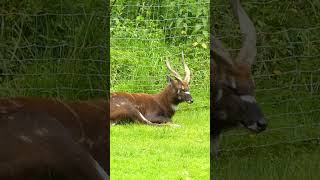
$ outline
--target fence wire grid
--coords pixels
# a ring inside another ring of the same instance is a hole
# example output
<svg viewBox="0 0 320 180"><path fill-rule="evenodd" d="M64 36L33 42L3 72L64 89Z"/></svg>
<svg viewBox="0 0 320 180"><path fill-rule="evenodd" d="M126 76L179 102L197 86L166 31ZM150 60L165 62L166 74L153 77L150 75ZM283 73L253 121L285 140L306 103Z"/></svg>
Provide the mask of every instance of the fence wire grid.
<svg viewBox="0 0 320 180"><path fill-rule="evenodd" d="M167 79L166 77L169 73L165 65L165 58L168 57L174 69L178 71L180 75L184 77L185 73L181 63L181 53L184 52L185 60L191 71L191 77L190 90L195 102L191 105L182 104L180 110L203 108L209 108L209 77L210 73L209 66L209 24L208 20L209 8L209 0L170 1L166 0L137 1L133 0L129 1L116 1L111 1L112 6L111 15L111 39L110 43L111 55L111 92L140 92L153 94L162 91L167 85Z"/></svg>
<svg viewBox="0 0 320 180"><path fill-rule="evenodd" d="M93 1L89 2L77 1L50 1L4 1L0 3L0 96L38 96L77 99L86 99L92 97L106 97L106 92L107 74L108 76L106 53L107 46L106 41L109 37L106 33L107 23L107 13L106 2L102 1Z"/></svg>
<svg viewBox="0 0 320 180"><path fill-rule="evenodd" d="M266 1L241 1L242 5L252 20L257 30L257 60L254 66L253 70L256 87L256 93L257 99L269 123L268 129L257 136L253 136L241 130L235 130L224 134L221 139L221 152L242 150L250 148L267 147L283 144L305 142L319 144L320 136L320 58L320 21L319 19L320 7L310 3L306 3L299 1L286 2L278 0ZM228 46L231 53L234 54L239 51L241 36L238 23L234 19L230 10L230 6L227 1L218 0L213 2L212 26L215 37L221 40Z"/></svg>

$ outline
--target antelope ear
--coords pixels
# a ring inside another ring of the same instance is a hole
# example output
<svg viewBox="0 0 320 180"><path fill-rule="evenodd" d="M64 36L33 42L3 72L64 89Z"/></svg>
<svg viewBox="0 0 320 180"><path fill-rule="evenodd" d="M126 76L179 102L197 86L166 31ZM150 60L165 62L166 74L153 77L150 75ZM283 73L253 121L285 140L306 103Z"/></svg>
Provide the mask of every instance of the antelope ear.
<svg viewBox="0 0 320 180"><path fill-rule="evenodd" d="M169 85L174 85L174 81L168 74L167 76L167 80Z"/></svg>
<svg viewBox="0 0 320 180"><path fill-rule="evenodd" d="M175 89L177 89L179 86L178 85L179 84L180 85L181 83L182 82L178 79L177 79L178 84L177 83L176 83L174 79L173 79L169 76L167 74L168 84L174 88Z"/></svg>

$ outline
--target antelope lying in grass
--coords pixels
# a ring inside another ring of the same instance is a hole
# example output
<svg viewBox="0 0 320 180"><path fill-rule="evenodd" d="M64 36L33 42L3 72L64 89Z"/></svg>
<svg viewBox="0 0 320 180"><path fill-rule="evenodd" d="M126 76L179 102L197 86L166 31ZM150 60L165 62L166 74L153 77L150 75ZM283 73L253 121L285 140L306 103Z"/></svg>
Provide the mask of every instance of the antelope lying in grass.
<svg viewBox="0 0 320 180"><path fill-rule="evenodd" d="M108 114L108 103L104 100L100 100L69 102L36 98L19 97L21 98L0 99L0 179L10 180L22 179L20 180L35 179L44 179L44 177L49 177L54 180L56 175L57 179L104 180L109 179L109 162L109 155L108 151L109 143L109 124L107 120Z"/></svg>
<svg viewBox="0 0 320 180"><path fill-rule="evenodd" d="M111 110L110 111L111 115L110 117L111 123L117 123L123 120L128 119L140 123L151 125L163 125L172 123L171 117L175 114L178 104L183 102L192 103L193 101L192 97L189 90L190 74L190 70L184 60L184 56L182 52L182 61L184 68L186 74L183 80L178 73L172 69L168 59L166 59L166 65L168 69L173 75L176 80L174 80L169 76L167 76L169 84L162 92L153 95L141 93L112 93L111 96L110 106Z"/></svg>
<svg viewBox="0 0 320 180"><path fill-rule="evenodd" d="M240 28L245 37L242 47L238 56L234 60L218 39L211 38L212 45L211 52L211 71L215 73L211 78L211 90L214 95L210 97L213 104L211 108L212 115L211 116L212 127L213 133L211 139L212 140L211 145L213 146L214 154L217 157L218 149L218 138L220 133L225 130L236 127L240 125L245 127L252 131L258 133L265 130L267 126L267 122L264 117L263 113L258 105L254 96L254 90L255 86L251 72L251 67L255 60L257 51L256 44L256 32L253 24L245 12L240 3L239 0L230 0L234 15L238 20L240 24Z"/></svg>

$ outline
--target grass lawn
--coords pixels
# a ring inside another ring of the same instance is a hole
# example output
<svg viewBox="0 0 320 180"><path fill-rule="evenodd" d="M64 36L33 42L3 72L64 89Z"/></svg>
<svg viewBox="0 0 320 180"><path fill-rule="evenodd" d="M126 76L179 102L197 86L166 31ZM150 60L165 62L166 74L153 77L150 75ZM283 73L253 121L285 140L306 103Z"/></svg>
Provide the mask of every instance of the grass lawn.
<svg viewBox="0 0 320 180"><path fill-rule="evenodd" d="M176 114L173 118L174 122L182 126L181 128L169 127L154 127L136 124L111 126L111 177L113 180L120 179L162 179L166 180L171 179L198 179L205 180L210 178L210 149L209 136L210 132L209 123L209 108L202 108L195 110L178 110Z"/></svg>
<svg viewBox="0 0 320 180"><path fill-rule="evenodd" d="M320 113L320 103L319 99L303 91L295 91L288 89L283 90L259 92L257 98L268 121L268 127L266 131L256 135L250 133L242 128L229 131L223 134L220 140L220 148L222 151L218 160L212 163L213 175L212 179L219 180L288 180L315 180L320 179L320 125L319 121ZM308 139L317 139L319 140L303 141Z"/></svg>
<svg viewBox="0 0 320 180"><path fill-rule="evenodd" d="M287 144L282 144L259 148L251 148L246 150L226 152L222 153L218 161L213 162L213 179L234 180L284 180L288 179L293 180L318 180L320 176L320 154L319 141L313 141L315 142Z"/></svg>

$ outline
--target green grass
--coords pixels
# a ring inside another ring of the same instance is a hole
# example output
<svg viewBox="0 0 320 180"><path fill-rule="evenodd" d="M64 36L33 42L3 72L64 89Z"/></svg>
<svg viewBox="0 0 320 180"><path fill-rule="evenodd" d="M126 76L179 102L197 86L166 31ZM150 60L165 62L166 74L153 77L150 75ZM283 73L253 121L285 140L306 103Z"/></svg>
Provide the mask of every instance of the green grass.
<svg viewBox="0 0 320 180"><path fill-rule="evenodd" d="M311 27L318 27L320 22L318 16L320 9L319 3L315 1L309 1L305 3L301 1L275 1L261 5L247 0L240 1L253 22L258 33L257 38L258 53L257 62L253 68L255 78L257 99L269 121L269 126L267 131L257 136L236 130L226 133L220 142L221 150L232 150L221 152L218 162L211 163L214 170L212 179L225 180L246 180L257 179L262 180L303 179L320 179L320 143L311 141L305 142L300 140L315 138L320 138L320 133L319 72L319 65L318 58L313 58L319 55L319 30ZM226 46L235 49L240 47L241 38L238 25L232 15L229 3L223 0L215 0L211 5L211 13L213 21L212 29L218 38L222 36ZM309 58L299 58L305 55ZM242 150L238 150L245 147L250 147Z"/></svg>
<svg viewBox="0 0 320 180"><path fill-rule="evenodd" d="M107 62L101 46L107 47L106 42L106 35L105 28L108 28L101 16L105 15L106 11L102 1L92 0L88 1L76 0L59 1L59 3L51 0L41 1L30 0L18 1L15 0L11 1L4 1L2 4L4 8L0 8L2 26L0 28L0 37L1 41L0 52L0 96L30 96L57 97L63 99L84 99L100 97L105 97L107 77ZM65 13L69 14L67 17Z"/></svg>
<svg viewBox="0 0 320 180"><path fill-rule="evenodd" d="M213 179L234 180L257 180L255 179L264 180L281 180L285 179L300 180L314 180L319 179L320 175L319 166L320 168L320 154L319 141L316 142L287 144L282 144L260 148L252 148L240 151L226 152L222 153L218 160L213 163Z"/></svg>
<svg viewBox="0 0 320 180"><path fill-rule="evenodd" d="M152 127L144 125L134 124L112 126L110 135L111 139L110 148L111 146L111 176L113 180L120 179L187 179L200 179L202 180L209 179L210 175L209 136L209 110L200 109L191 111L178 111L172 120L183 127L179 128L171 127Z"/></svg>
<svg viewBox="0 0 320 180"><path fill-rule="evenodd" d="M269 121L268 130L258 135L247 133L242 130L235 130L224 133L220 141L221 152L218 161L212 161L212 173L213 179L233 180L234 179L245 180L256 179L277 180L287 179L300 180L309 179L307 180L319 179L320 172L317 170L320 166L320 143L319 139L320 135L319 112L305 113L313 109L319 109L319 105L315 104L316 100L310 102L306 99L299 101L288 101L284 102L275 100L277 96L281 96L281 91L280 94L269 96L269 102L271 97L275 98L273 104L268 103L261 106ZM294 97L294 93L287 93L287 96ZM291 112L300 114L287 114ZM285 114L282 117L278 114ZM311 140L309 139L318 139L319 140ZM266 96L264 99L268 99Z"/></svg>
<svg viewBox="0 0 320 180"><path fill-rule="evenodd" d="M173 118L174 123L182 125L182 128L166 127L153 127L135 124L112 126L110 134L111 166L110 170L112 179L165 179L209 179L210 175L210 168L209 117L209 49L205 46L200 45L208 42L208 37L202 33L195 32L191 37L187 29L187 35L181 35L181 28L175 28L176 32L169 31L170 27L165 26L157 21L142 21L136 20L126 17L126 13L122 14L126 7L117 6L113 9L111 19L111 40L110 38L111 75L110 79L111 85L111 92L133 92L156 93L160 92L167 84L166 75L169 74L164 62L166 56L170 58L172 66L183 76L184 72L181 63L181 51L184 51L186 61L192 73L191 78L190 90L195 102L191 105L181 104L177 113ZM168 39L171 33L178 33L174 38ZM142 10L146 13L153 9L147 9ZM175 24L171 20L164 23ZM196 41L199 45L197 47L193 45Z"/></svg>

